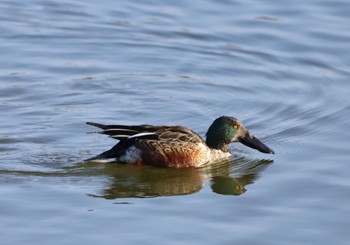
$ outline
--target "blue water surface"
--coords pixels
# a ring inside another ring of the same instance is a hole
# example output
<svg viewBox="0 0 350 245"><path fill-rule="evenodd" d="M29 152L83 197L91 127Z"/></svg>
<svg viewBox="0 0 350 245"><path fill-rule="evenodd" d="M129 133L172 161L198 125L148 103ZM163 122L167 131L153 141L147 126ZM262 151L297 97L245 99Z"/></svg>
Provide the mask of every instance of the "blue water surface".
<svg viewBox="0 0 350 245"><path fill-rule="evenodd" d="M349 178L350 52L350 6L346 0L268 1L235 1L225 0L183 1L132 1L17 0L0 2L0 182L1 244L261 244L347 244L349 240L350 186ZM84 160L112 147L117 141L100 135L85 134L95 129L85 125L86 121L122 124L166 124L187 126L203 136L213 120L223 114L239 118L250 131L274 150L276 155L266 155L238 144L231 144L232 159L199 169L165 169L114 164L83 163Z"/></svg>

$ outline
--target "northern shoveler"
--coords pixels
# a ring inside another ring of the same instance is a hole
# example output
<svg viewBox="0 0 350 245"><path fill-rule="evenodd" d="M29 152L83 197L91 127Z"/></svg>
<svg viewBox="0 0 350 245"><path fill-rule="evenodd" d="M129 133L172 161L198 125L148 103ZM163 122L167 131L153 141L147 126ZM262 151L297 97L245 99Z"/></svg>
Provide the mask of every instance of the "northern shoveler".
<svg viewBox="0 0 350 245"><path fill-rule="evenodd" d="M240 121L233 117L223 116L216 119L209 128L206 134L206 142L195 132L183 126L162 126L140 125L135 126L121 125L107 125L91 122L86 123L99 128L103 131L91 133L99 133L108 135L113 138L120 140L114 147L95 157L85 160L92 161L104 160L114 158L116 162L132 163L140 165L145 164L166 167L173 167L177 168L188 167L200 167L210 162L221 159L231 157L227 144L234 142L240 142L247 146L258 150L264 153L270 153L275 154L272 150L251 134L249 132Z"/></svg>

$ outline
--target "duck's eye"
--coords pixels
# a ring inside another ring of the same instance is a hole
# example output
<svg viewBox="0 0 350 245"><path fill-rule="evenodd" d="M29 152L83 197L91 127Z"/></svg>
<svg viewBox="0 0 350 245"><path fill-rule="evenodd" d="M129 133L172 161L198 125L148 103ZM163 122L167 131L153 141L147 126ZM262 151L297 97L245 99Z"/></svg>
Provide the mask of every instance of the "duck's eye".
<svg viewBox="0 0 350 245"><path fill-rule="evenodd" d="M237 130L239 127L240 126L236 124L232 126L234 127L233 128Z"/></svg>

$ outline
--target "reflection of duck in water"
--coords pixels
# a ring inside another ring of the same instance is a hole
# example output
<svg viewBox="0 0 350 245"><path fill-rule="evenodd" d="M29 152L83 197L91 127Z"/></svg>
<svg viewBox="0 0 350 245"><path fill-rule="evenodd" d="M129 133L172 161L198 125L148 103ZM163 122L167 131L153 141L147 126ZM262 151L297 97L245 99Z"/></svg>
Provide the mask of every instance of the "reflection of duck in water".
<svg viewBox="0 0 350 245"><path fill-rule="evenodd" d="M103 129L99 133L108 135L121 141L111 149L95 157L89 159L86 161L96 161L100 160L113 159L117 162L133 163L166 167L182 168L183 167L200 167L211 162L231 157L227 144L234 142L240 142L247 146L258 150L264 153L274 153L273 151L252 135L248 131L239 120L232 117L223 116L216 119L209 128L206 134L206 142L195 132L185 127L179 126L162 126L140 125L136 126L116 125L106 125L90 122L86 123Z"/></svg>
<svg viewBox="0 0 350 245"><path fill-rule="evenodd" d="M219 162L203 168L173 169L169 169L149 167L140 168L127 165L123 165L107 164L103 170L103 175L111 176L110 182L99 194L89 195L95 197L100 197L108 199L126 198L139 197L137 198L183 195L192 194L201 190L209 180L213 192L226 195L240 195L246 192L246 185L252 184L259 177L259 173L265 169L272 161L270 160L259 160L249 161L245 159L235 159L235 160Z"/></svg>

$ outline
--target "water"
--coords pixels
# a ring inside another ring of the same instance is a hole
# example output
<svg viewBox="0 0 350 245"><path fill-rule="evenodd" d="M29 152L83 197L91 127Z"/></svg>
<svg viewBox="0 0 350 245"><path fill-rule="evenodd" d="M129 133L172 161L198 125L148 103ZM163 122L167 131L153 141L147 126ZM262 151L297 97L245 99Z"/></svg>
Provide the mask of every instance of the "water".
<svg viewBox="0 0 350 245"><path fill-rule="evenodd" d="M228 1L155 1L149 2L127 1L30 1L0 1L0 111L1 115L0 142L1 244L163 244L329 244L346 244L349 240L349 146L350 84L348 80L350 59L349 6L346 1ZM230 145L234 155L230 161L199 169L163 169L110 164L82 163L83 159L91 157L111 147L116 141L102 136L84 134L93 129L83 123L87 121L124 124L175 124L188 126L203 136L213 120L220 115L236 116L258 137L275 151L276 155L266 155L237 144Z"/></svg>

